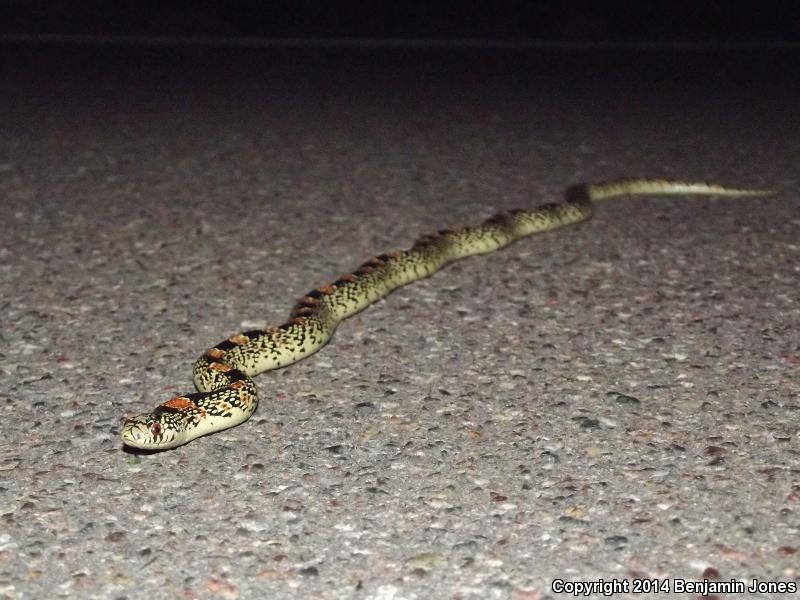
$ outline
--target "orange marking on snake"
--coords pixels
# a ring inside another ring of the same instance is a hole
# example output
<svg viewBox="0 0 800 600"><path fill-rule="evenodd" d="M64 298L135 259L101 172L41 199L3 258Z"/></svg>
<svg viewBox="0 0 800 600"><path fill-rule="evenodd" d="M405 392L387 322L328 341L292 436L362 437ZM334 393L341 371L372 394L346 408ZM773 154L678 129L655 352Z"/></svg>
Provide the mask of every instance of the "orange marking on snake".
<svg viewBox="0 0 800 600"><path fill-rule="evenodd" d="M223 363L215 362L210 364L208 368L220 372L224 373L234 369L234 367Z"/></svg>
<svg viewBox="0 0 800 600"><path fill-rule="evenodd" d="M163 406L167 407L181 410L194 407L196 405L188 398L179 396L170 399L163 403Z"/></svg>
<svg viewBox="0 0 800 600"><path fill-rule="evenodd" d="M217 360L223 358L226 352L216 348L212 348L206 351L206 356L212 359Z"/></svg>
<svg viewBox="0 0 800 600"><path fill-rule="evenodd" d="M324 285L317 288L317 291L323 294L330 294L334 292L335 290L334 286L330 285Z"/></svg>
<svg viewBox="0 0 800 600"><path fill-rule="evenodd" d="M238 345L243 345L249 342L250 340L249 338L243 335L239 334L235 334L228 338L228 341Z"/></svg>
<svg viewBox="0 0 800 600"><path fill-rule="evenodd" d="M237 390L244 386L245 385L245 381L241 380L239 380L232 383L228 386L232 389Z"/></svg>

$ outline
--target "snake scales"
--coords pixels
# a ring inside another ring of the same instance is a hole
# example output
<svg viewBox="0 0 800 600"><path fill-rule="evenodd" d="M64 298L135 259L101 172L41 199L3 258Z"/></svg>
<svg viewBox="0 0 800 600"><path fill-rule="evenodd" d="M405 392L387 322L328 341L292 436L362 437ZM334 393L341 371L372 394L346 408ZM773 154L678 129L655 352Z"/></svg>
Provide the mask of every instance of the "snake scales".
<svg viewBox="0 0 800 600"><path fill-rule="evenodd" d="M585 220L592 215L592 201L633 194L654 195L679 194L740 196L766 195L770 192L728 188L711 184L649 179L625 179L610 182L573 186L567 190L565 201L541 205L531 210L513 210L496 214L478 226L444 230L419 238L410 249L376 256L351 273L341 277L331 284L314 289L296 303L288 321L280 326L235 334L205 352L193 365L193 379L198 392L171 398L150 412L125 420L121 433L124 444L141 449L167 449L177 447L198 437L232 427L246 421L257 408L257 391L252 377L262 372L286 366L306 357L322 348L329 340L340 322L405 284L430 276L448 263L467 256L495 251L524 236L555 229Z"/></svg>

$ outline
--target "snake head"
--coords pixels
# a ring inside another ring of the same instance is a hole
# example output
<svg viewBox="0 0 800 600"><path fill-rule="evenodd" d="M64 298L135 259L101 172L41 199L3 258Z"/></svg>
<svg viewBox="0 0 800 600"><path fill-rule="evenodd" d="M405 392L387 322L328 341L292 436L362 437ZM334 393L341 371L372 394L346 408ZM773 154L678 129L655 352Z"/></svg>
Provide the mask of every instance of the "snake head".
<svg viewBox="0 0 800 600"><path fill-rule="evenodd" d="M122 428L121 435L124 444L135 448L151 450L160 450L173 448L184 444L188 441L184 421L181 417L179 410L162 405L157 407L153 412L143 414L126 420Z"/></svg>

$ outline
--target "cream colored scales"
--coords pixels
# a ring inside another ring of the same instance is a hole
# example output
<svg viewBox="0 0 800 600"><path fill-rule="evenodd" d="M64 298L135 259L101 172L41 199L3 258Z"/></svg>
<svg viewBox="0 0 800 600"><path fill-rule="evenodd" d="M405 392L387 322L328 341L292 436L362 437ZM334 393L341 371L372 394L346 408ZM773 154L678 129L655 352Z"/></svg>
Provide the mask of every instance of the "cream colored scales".
<svg viewBox="0 0 800 600"><path fill-rule="evenodd" d="M308 293L294 307L289 321L280 326L236 334L207 351L194 365L194 382L199 392L171 398L150 412L125 420L121 434L124 444L143 449L167 449L182 445L198 437L235 426L248 419L257 407L257 393L253 377L263 372L292 364L319 350L328 342L339 323L401 286L431 275L450 262L467 256L495 251L522 237L580 222L592 215L592 201L628 195L685 195L760 196L771 192L728 188L710 184L648 179L628 179L603 183L573 186L568 190L565 201L557 204L546 204L530 210L515 210L497 214L478 226L443 231L420 238L410 249L381 255L371 259L353 272Z"/></svg>

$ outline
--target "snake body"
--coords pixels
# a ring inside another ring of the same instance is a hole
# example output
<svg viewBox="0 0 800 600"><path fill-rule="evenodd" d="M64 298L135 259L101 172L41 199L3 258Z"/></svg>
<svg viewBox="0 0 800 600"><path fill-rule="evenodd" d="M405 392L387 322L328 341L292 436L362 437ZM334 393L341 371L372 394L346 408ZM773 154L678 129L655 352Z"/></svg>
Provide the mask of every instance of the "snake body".
<svg viewBox="0 0 800 600"><path fill-rule="evenodd" d="M360 311L400 286L430 276L448 263L467 256L495 251L523 237L580 222L591 216L593 201L634 194L651 195L693 194L700 195L739 196L765 195L770 192L729 188L711 184L652 179L624 179L609 182L573 186L568 189L564 202L544 204L530 210L513 210L496 214L478 226L444 230L419 238L410 249L375 256L349 274L307 293L293 307L289 320L279 326L237 333L206 351L193 365L193 379L198 392L171 398L150 412L125 420L121 433L124 444L141 449L167 449L182 445L198 437L232 427L246 421L256 409L258 403L256 386L252 378L262 372L286 366L315 353L327 343L342 320Z"/></svg>

